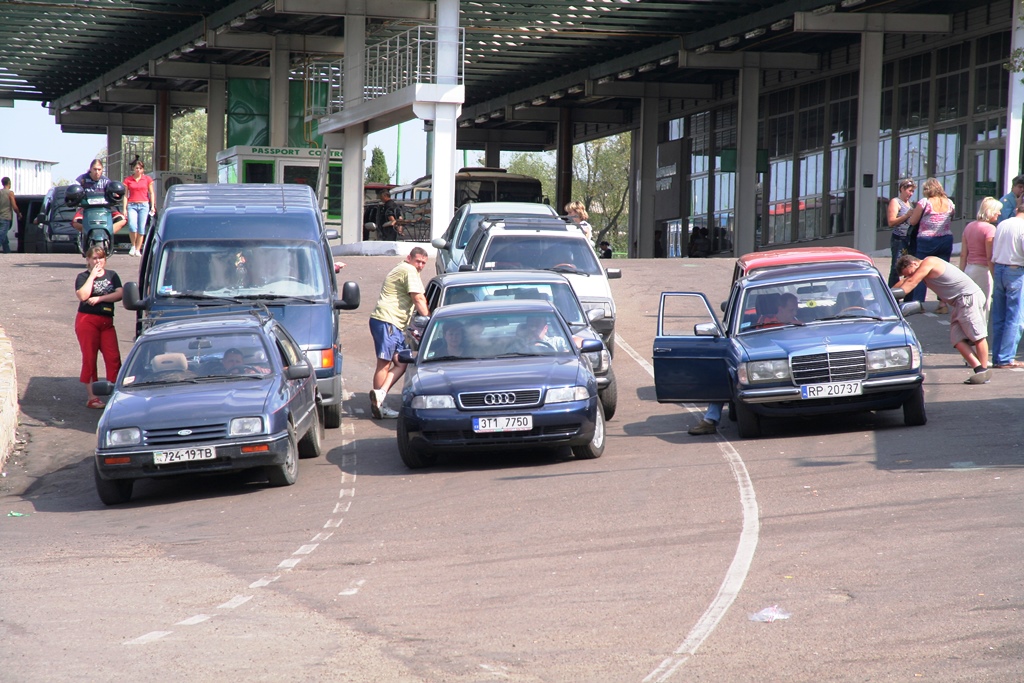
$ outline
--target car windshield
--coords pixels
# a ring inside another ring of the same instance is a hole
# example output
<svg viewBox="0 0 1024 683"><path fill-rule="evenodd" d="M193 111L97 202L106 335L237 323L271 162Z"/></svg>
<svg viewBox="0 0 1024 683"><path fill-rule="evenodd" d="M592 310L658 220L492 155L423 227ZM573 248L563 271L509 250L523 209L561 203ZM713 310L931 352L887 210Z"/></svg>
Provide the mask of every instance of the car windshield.
<svg viewBox="0 0 1024 683"><path fill-rule="evenodd" d="M556 315L552 312L504 312L495 314L482 314L448 315L433 322L428 329L426 338L420 349L423 362L454 360L507 358L519 356L561 355L573 353L571 343Z"/></svg>
<svg viewBox="0 0 1024 683"><path fill-rule="evenodd" d="M248 379L267 377L272 371L267 349L259 334L242 332L238 333L206 334L168 338L140 339L133 350L122 381L123 387L190 382L194 383L219 378Z"/></svg>
<svg viewBox="0 0 1024 683"><path fill-rule="evenodd" d="M600 276L603 272L591 245L585 239L578 237L562 237L550 235L535 236L534 234L503 234L494 236L483 257L483 268L497 270L548 269L566 273L582 273Z"/></svg>
<svg viewBox="0 0 1024 683"><path fill-rule="evenodd" d="M544 300L552 303L569 325L584 325L588 322L568 282L542 283L522 283L470 285L458 285L447 287L444 292L442 305L480 301Z"/></svg>
<svg viewBox="0 0 1024 683"><path fill-rule="evenodd" d="M324 266L318 251L318 244L310 241L260 241L258 248L249 240L184 240L169 242L162 252L155 281L157 294L161 296L181 296L221 298L297 297L321 299L326 298L327 282Z"/></svg>
<svg viewBox="0 0 1024 683"><path fill-rule="evenodd" d="M740 333L751 332L788 325L804 325L843 319L866 318L889 320L899 317L885 291L886 287L880 276L862 275L797 281L763 286L751 286L743 291L738 325Z"/></svg>

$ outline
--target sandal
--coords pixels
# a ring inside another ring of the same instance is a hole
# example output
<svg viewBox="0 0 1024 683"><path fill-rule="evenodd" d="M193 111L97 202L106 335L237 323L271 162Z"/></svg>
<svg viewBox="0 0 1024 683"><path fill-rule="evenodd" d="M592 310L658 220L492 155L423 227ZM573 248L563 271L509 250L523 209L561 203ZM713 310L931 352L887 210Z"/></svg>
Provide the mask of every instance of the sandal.
<svg viewBox="0 0 1024 683"><path fill-rule="evenodd" d="M1016 360L1011 360L1010 362L1002 364L997 364L993 366L998 369L1015 368L1024 368L1024 362Z"/></svg>
<svg viewBox="0 0 1024 683"><path fill-rule="evenodd" d="M105 403L101 399L97 398L92 398L86 403L87 408L94 409L102 409L105 407Z"/></svg>

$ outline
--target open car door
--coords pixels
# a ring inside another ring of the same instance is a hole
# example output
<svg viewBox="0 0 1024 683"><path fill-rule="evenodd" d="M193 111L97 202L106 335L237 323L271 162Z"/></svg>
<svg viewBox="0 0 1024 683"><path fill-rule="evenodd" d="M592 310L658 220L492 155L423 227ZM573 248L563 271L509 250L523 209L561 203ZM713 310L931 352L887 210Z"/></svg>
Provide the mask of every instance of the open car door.
<svg viewBox="0 0 1024 683"><path fill-rule="evenodd" d="M730 381L726 359L731 344L703 294L691 292L662 292L659 309L657 332L653 350L653 361L657 400L661 402L710 401L731 401Z"/></svg>

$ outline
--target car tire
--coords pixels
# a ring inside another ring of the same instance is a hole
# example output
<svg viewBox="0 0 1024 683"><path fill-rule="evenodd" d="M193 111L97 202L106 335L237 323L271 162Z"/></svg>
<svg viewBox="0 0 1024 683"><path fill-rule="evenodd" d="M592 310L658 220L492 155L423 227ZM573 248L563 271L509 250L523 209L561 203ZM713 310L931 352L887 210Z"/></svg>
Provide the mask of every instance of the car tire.
<svg viewBox="0 0 1024 683"><path fill-rule="evenodd" d="M730 401L728 404L728 414L730 421L735 422L737 421L736 407L734 402Z"/></svg>
<svg viewBox="0 0 1024 683"><path fill-rule="evenodd" d="M586 445L572 447L572 452L577 459L595 459L601 457L604 451L606 438L604 412L599 401L597 408L594 433L590 441Z"/></svg>
<svg viewBox="0 0 1024 683"><path fill-rule="evenodd" d="M321 406L318 401L313 411L313 423L301 440L298 445L299 458L316 458L322 456L322 441L324 436L321 418Z"/></svg>
<svg viewBox="0 0 1024 683"><path fill-rule="evenodd" d="M921 426L927 423L923 385L918 385L909 398L903 403L904 420L905 426Z"/></svg>
<svg viewBox="0 0 1024 683"><path fill-rule="evenodd" d="M605 344L611 358L614 358L615 348L615 333L613 329L609 334L608 338Z"/></svg>
<svg viewBox="0 0 1024 683"><path fill-rule="evenodd" d="M410 469L418 469L432 465L437 461L437 455L427 454L420 449L413 446L410 442L406 420L403 416L399 416L397 424L397 438L399 454L404 464Z"/></svg>
<svg viewBox="0 0 1024 683"><path fill-rule="evenodd" d="M324 424L325 428L332 429L340 428L342 420L342 406L340 402L336 404L324 406Z"/></svg>
<svg viewBox="0 0 1024 683"><path fill-rule="evenodd" d="M266 475L270 486L276 487L293 485L297 479L298 465L297 449L294 431L294 427L289 425L288 432L286 457L285 462L279 465L271 465L266 468Z"/></svg>
<svg viewBox="0 0 1024 683"><path fill-rule="evenodd" d="M604 411L605 420L610 420L614 417L617 407L617 384L613 369L610 367L607 375L609 381L607 385L599 391L599 398Z"/></svg>
<svg viewBox="0 0 1024 683"><path fill-rule="evenodd" d="M758 438L761 434L761 429L760 416L741 402L733 402L736 410L738 431L741 438Z"/></svg>
<svg viewBox="0 0 1024 683"><path fill-rule="evenodd" d="M134 480L130 479L119 479L111 480L103 479L100 474L97 466L94 465L94 475L97 492L101 501L107 506L122 504L128 502L131 498Z"/></svg>

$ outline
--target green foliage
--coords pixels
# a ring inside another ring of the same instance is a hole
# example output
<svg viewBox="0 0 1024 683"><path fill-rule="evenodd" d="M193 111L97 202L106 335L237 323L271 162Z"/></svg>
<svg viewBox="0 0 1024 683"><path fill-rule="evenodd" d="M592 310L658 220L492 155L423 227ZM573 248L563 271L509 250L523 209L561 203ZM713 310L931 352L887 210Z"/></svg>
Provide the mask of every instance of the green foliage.
<svg viewBox="0 0 1024 683"><path fill-rule="evenodd" d="M512 153L507 166L508 172L534 177L541 181L543 195L551 201L555 201L555 160L553 154L543 152L539 153L527 152L525 153Z"/></svg>
<svg viewBox="0 0 1024 683"><path fill-rule="evenodd" d="M573 152L573 199L582 201L589 215L589 221L593 227L595 245L604 240L609 241L616 252L627 251L627 238L631 133L622 133L575 146Z"/></svg>
<svg viewBox="0 0 1024 683"><path fill-rule="evenodd" d="M170 137L170 161L168 170L201 173L206 172L206 132L207 118L205 108L186 112L172 118ZM153 154L153 136L125 136L122 143L125 166L137 154L146 166L147 171L157 170ZM106 149L100 152L100 158L106 157ZM130 174L130 169L125 168L123 174Z"/></svg>
<svg viewBox="0 0 1024 683"><path fill-rule="evenodd" d="M377 183L390 183L390 177L384 152L379 146L373 148L371 158L371 162L365 173L365 178L366 182Z"/></svg>

